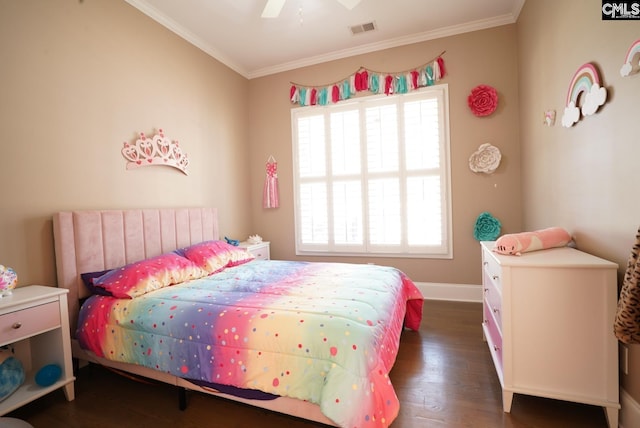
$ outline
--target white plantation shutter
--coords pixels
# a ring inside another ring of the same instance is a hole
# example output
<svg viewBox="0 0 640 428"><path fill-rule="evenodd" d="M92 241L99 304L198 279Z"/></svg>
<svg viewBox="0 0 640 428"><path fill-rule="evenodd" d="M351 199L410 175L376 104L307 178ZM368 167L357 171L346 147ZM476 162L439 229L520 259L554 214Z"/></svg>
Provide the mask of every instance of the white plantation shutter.
<svg viewBox="0 0 640 428"><path fill-rule="evenodd" d="M308 183L302 185L301 191L300 208L301 223L302 227L300 232L302 240L308 244L314 244L327 245L329 237L327 205L327 197L326 184L322 183Z"/></svg>
<svg viewBox="0 0 640 428"><path fill-rule="evenodd" d="M399 167L398 122L397 105L385 105L366 108L367 164L369 173L388 171L397 172ZM381 102L390 101L382 99Z"/></svg>
<svg viewBox="0 0 640 428"><path fill-rule="evenodd" d="M298 162L298 174L302 177L325 177L325 158L326 152L324 132L324 125L325 119L321 114L309 117L303 118L298 122L298 151L299 155Z"/></svg>
<svg viewBox="0 0 640 428"><path fill-rule="evenodd" d="M329 106L305 107L292 110L296 248L296 254L361 255L412 257L451 257L451 227L448 110L448 89L446 85L437 85L403 95L359 97L351 101Z"/></svg>
<svg viewBox="0 0 640 428"><path fill-rule="evenodd" d="M441 246L445 237L441 228L431 226L442 223L442 200L440 178L436 176L434 177L409 177L407 180L407 227L408 231L407 236L409 246L431 246L436 247Z"/></svg>
<svg viewBox="0 0 640 428"><path fill-rule="evenodd" d="M363 222L362 203L361 182L353 180L335 182L333 186L333 197L332 201L334 226L334 238L336 245L348 246L362 248L364 243L363 234Z"/></svg>
<svg viewBox="0 0 640 428"><path fill-rule="evenodd" d="M358 110L349 110L351 111L333 113L330 117L332 168L332 174L337 177L361 173L360 156L361 147L360 140L359 114Z"/></svg>
<svg viewBox="0 0 640 428"><path fill-rule="evenodd" d="M400 204L401 200L400 189L400 184L398 178L388 178L384 179L374 179L369 181L368 201L369 205L368 217L369 221L369 237L373 252L375 247L380 251L388 246L395 246L400 245L402 237L401 234L401 211Z"/></svg>
<svg viewBox="0 0 640 428"><path fill-rule="evenodd" d="M441 179L442 171L440 167L443 159L448 158L440 142L441 138L440 126L433 125L438 123L439 115L438 99L434 98L413 101L407 102L404 107L407 184L407 235L409 247L440 247L446 238L444 227L439 229L430 226L443 223L443 210L445 202Z"/></svg>

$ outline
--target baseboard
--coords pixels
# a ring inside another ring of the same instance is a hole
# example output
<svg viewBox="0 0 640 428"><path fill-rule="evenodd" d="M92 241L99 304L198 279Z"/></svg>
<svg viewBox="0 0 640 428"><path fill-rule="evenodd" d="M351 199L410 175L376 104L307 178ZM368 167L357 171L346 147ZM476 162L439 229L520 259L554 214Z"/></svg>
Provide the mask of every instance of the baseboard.
<svg viewBox="0 0 640 428"><path fill-rule="evenodd" d="M460 284L440 283L432 283L416 282L416 286L420 289L425 299L430 300L465 301L463 302L482 302L482 289L481 285Z"/></svg>
<svg viewBox="0 0 640 428"><path fill-rule="evenodd" d="M640 404L623 389L621 387L620 392L620 400L621 408L619 418L619 428L629 428L640 427Z"/></svg>

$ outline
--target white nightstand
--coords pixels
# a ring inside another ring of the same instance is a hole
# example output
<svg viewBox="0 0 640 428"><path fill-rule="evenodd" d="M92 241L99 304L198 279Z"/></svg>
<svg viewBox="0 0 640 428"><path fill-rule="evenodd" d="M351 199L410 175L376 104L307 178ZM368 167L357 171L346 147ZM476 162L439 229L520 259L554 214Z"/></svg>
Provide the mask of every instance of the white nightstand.
<svg viewBox="0 0 640 428"><path fill-rule="evenodd" d="M0 298L0 346L7 346L14 351L15 357L20 361L26 372L26 379L24 384L0 403L0 416L5 414L59 388L63 388L67 401L74 400L74 383L68 314L67 295L69 290L37 285L14 288L12 295ZM49 364L57 364L62 370L61 377L52 385L43 388L35 383L35 375L39 369Z"/></svg>
<svg viewBox="0 0 640 428"><path fill-rule="evenodd" d="M239 247L245 249L254 255L256 260L270 260L270 242L266 241L261 242L256 244L252 244L246 241L239 243Z"/></svg>

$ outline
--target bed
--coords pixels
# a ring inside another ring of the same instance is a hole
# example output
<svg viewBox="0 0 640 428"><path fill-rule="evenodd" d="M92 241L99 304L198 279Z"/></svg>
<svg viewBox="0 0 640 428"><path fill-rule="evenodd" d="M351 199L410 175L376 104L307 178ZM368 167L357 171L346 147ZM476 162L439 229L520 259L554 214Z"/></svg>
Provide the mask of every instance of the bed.
<svg viewBox="0 0 640 428"><path fill-rule="evenodd" d="M73 211L55 213L53 220L58 286L69 289L70 320L74 358L175 385L183 390L195 390L333 426L350 427L388 427L396 417L400 405L388 375L394 363L403 329L418 330L422 315L422 296L412 281L397 269L374 265L253 260L249 253L220 241L216 208ZM154 270L154 280L139 281L141 266ZM136 284L122 286L131 277Z"/></svg>

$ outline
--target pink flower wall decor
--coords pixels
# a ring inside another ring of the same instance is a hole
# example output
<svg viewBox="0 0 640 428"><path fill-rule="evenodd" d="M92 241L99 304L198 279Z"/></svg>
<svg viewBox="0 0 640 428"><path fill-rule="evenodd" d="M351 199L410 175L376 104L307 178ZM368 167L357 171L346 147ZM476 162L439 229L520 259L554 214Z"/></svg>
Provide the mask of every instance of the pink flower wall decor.
<svg viewBox="0 0 640 428"><path fill-rule="evenodd" d="M491 114L496 110L498 103L498 95L496 91L493 87L486 85L479 85L473 89L468 97L468 104L473 114L479 117L487 116Z"/></svg>

